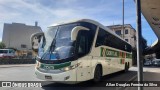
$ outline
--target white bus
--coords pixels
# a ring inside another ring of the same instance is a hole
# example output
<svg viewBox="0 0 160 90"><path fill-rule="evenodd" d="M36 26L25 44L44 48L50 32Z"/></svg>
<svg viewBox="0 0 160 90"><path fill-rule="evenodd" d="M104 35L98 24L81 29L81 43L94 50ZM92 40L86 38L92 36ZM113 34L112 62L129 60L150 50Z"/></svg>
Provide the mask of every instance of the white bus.
<svg viewBox="0 0 160 90"><path fill-rule="evenodd" d="M17 55L15 55L15 50L11 49L0 49L0 58L13 58Z"/></svg>
<svg viewBox="0 0 160 90"><path fill-rule="evenodd" d="M43 80L56 81L54 82L72 81L76 81L73 83L77 83L82 81L86 81L92 79L96 82L100 81L102 77L102 76L120 71L124 70L127 71L132 64L132 58L131 45L126 42L113 32L106 27L99 23L95 21L87 19L80 19L82 20L77 20L70 22L53 25L49 27L47 31L42 34L36 34L32 35L31 40L37 35L41 35L38 51L37 63L35 69L35 73L37 77L38 78Z"/></svg>

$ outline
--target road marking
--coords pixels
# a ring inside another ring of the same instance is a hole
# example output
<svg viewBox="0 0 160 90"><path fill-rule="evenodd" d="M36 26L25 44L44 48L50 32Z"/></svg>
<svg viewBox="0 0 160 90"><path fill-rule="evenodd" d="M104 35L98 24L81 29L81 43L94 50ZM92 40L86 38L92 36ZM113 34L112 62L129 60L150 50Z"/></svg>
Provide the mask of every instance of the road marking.
<svg viewBox="0 0 160 90"><path fill-rule="evenodd" d="M134 76L125 83L128 83L135 80L137 77L137 75ZM117 89L116 87L116 90L124 90L128 87L120 87Z"/></svg>

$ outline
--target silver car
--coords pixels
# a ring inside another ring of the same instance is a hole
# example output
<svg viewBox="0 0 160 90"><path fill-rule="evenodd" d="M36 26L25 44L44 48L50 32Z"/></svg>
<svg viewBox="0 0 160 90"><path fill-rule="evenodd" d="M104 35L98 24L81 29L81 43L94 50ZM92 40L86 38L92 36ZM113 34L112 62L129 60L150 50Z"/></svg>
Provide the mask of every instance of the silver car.
<svg viewBox="0 0 160 90"><path fill-rule="evenodd" d="M144 64L144 66L151 66L152 64L152 62L150 61L146 61Z"/></svg>
<svg viewBox="0 0 160 90"><path fill-rule="evenodd" d="M155 66L160 66L160 59L155 59L152 61L152 65Z"/></svg>

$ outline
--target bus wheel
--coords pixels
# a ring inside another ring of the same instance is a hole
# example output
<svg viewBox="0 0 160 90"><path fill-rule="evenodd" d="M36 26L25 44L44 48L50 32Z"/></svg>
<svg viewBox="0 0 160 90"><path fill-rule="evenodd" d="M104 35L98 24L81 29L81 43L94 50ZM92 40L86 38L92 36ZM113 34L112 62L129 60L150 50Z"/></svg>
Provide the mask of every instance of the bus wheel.
<svg viewBox="0 0 160 90"><path fill-rule="evenodd" d="M130 67L130 63L128 61L128 70Z"/></svg>
<svg viewBox="0 0 160 90"><path fill-rule="evenodd" d="M94 79L93 79L96 84L98 82L101 81L102 75L102 69L100 65L97 65L95 69L94 75Z"/></svg>
<svg viewBox="0 0 160 90"><path fill-rule="evenodd" d="M127 72L128 72L129 67L127 63L125 63L125 67L124 71Z"/></svg>

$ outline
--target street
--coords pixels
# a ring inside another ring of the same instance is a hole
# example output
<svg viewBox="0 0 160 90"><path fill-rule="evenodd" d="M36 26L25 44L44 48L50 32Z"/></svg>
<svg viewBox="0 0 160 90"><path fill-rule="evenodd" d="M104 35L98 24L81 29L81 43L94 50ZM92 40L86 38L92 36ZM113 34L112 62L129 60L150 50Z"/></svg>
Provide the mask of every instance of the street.
<svg viewBox="0 0 160 90"><path fill-rule="evenodd" d="M22 88L25 89L30 90L34 89L41 90L60 90L69 89L67 90L76 89L74 88L81 90L81 89L88 90L100 89L117 90L127 90L131 89L132 90L136 90L135 87L130 87L129 89L125 88L117 87L101 87L99 86L106 85L106 82L104 81L133 81L137 79L137 74L136 69L137 69L136 67L132 67L128 72L124 73L125 72L120 72L109 75L103 77L102 81L98 83L93 83L90 79L90 81L83 82L75 85L57 84L58 83L45 82L44 87L40 88ZM38 79L37 79L34 73L34 64L27 64L23 66L22 65L10 66L1 65L0 68L0 81L43 81ZM152 79L148 79L148 81L160 81L160 77L159 79L160 73L160 69L155 67L150 67L152 68L146 67L144 69L144 74L148 74L144 76L144 79L148 78L152 76L153 77ZM16 89L23 89L21 88L15 88L11 87L13 88L3 88L3 90ZM160 88L158 86L157 90Z"/></svg>
<svg viewBox="0 0 160 90"><path fill-rule="evenodd" d="M8 67L4 65L4 66L0 68L0 81L38 81L40 80L35 77L34 68L34 64L30 64L32 65L27 65L23 66L17 65L14 67L15 66L11 67L10 64Z"/></svg>

